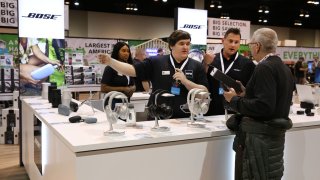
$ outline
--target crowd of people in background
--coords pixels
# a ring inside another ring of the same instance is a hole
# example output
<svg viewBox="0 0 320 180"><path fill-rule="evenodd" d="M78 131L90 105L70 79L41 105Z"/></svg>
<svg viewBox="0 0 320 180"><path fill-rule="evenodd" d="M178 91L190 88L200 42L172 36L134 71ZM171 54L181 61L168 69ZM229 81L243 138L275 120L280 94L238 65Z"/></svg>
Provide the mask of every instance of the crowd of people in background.
<svg viewBox="0 0 320 180"><path fill-rule="evenodd" d="M320 83L320 65L318 56L314 56L313 59L314 60L305 61L307 60L303 57L299 57L299 58L296 62L293 67L293 73L295 77L295 80L296 84L316 83Z"/></svg>

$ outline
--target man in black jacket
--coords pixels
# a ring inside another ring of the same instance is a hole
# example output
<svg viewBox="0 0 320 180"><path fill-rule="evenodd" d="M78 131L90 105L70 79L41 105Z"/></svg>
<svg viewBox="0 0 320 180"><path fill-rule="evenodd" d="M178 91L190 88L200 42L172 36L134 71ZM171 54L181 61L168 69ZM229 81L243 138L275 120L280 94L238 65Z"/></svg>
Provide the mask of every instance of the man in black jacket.
<svg viewBox="0 0 320 180"><path fill-rule="evenodd" d="M276 32L268 28L262 28L255 31L249 44L251 52L254 58L258 63L252 76L247 85L243 94L238 94L231 88L223 93L225 98L229 103L231 108L240 114L234 118L230 118L227 122L228 127L236 131L236 137L234 143L234 149L236 152L236 179L247 179L266 180L273 179L280 180L283 175L284 166L283 165L283 154L286 130L292 127L292 121L288 118L294 86L294 79L289 69L275 53L278 40Z"/></svg>
<svg viewBox="0 0 320 180"><path fill-rule="evenodd" d="M223 49L212 57L206 54L204 61L203 66L204 64L207 74L208 82L209 86L208 89L211 94L210 94L212 101L210 104L208 113L205 115L220 115L225 114L225 108L227 106L224 100L223 93L223 89L222 84L211 76L211 73L214 67L220 70L225 74L236 80L239 80L245 87L249 80L254 70L255 66L253 62L247 58L238 53L238 50L240 46L240 42L241 38L240 30L236 28L229 28L226 32L222 41L223 45Z"/></svg>

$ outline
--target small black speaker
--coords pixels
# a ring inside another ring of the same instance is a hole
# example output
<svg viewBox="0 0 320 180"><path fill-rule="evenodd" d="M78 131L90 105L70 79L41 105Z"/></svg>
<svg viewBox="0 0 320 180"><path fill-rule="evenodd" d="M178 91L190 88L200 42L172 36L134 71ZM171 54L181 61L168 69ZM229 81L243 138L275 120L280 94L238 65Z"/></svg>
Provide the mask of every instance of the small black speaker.
<svg viewBox="0 0 320 180"><path fill-rule="evenodd" d="M52 92L52 107L54 108L58 108L59 104L61 104L61 90L59 89L53 89Z"/></svg>
<svg viewBox="0 0 320 180"><path fill-rule="evenodd" d="M80 106L76 103L71 101L70 104L70 110L74 112L78 112L77 111L79 107Z"/></svg>
<svg viewBox="0 0 320 180"><path fill-rule="evenodd" d="M52 85L48 86L48 99L49 103L52 103L53 93L52 95L52 90L57 89L57 83L55 82L51 82L51 84Z"/></svg>

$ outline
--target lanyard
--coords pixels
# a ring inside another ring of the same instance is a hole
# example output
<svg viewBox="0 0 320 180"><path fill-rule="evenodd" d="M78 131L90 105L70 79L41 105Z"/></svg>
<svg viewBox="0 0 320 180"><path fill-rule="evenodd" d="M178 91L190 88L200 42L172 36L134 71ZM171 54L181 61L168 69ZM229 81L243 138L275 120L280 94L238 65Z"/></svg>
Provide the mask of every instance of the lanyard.
<svg viewBox="0 0 320 180"><path fill-rule="evenodd" d="M264 58L263 58L258 62L260 63L265 60L269 57L275 55L272 53L267 54Z"/></svg>
<svg viewBox="0 0 320 180"><path fill-rule="evenodd" d="M230 70L234 63L237 59L239 54L238 53L237 51L234 61L229 65L229 66L225 72L224 64L223 60L222 51L220 53L220 57L222 72L225 74L227 74L229 70Z"/></svg>
<svg viewBox="0 0 320 180"><path fill-rule="evenodd" d="M128 86L130 83L130 76L125 75L127 76L126 77L128 80Z"/></svg>
<svg viewBox="0 0 320 180"><path fill-rule="evenodd" d="M189 59L190 58L187 58L180 68L181 72L187 63ZM175 66L172 55L170 53L170 59L171 63L175 70Z"/></svg>

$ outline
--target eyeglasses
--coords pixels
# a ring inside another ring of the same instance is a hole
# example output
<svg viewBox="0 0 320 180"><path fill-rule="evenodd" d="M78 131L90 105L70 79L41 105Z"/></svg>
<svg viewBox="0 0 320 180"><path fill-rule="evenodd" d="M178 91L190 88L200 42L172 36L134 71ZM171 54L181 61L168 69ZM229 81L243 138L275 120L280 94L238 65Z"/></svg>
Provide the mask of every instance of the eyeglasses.
<svg viewBox="0 0 320 180"><path fill-rule="evenodd" d="M247 46L252 47L252 45L257 45L257 47L262 45L258 42L251 42L247 44L249 45Z"/></svg>
<svg viewBox="0 0 320 180"><path fill-rule="evenodd" d="M248 43L248 45L256 44L260 44L257 42L252 42Z"/></svg>

